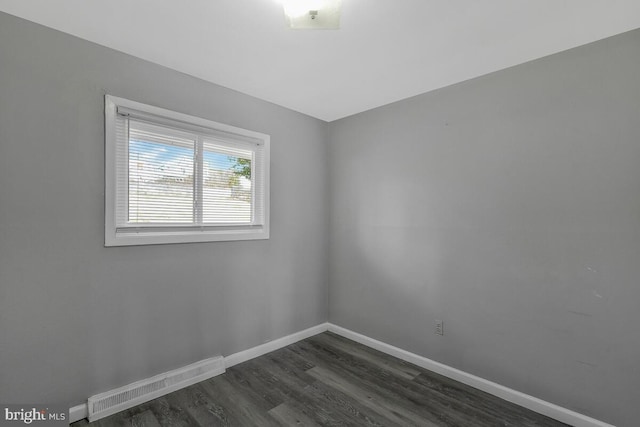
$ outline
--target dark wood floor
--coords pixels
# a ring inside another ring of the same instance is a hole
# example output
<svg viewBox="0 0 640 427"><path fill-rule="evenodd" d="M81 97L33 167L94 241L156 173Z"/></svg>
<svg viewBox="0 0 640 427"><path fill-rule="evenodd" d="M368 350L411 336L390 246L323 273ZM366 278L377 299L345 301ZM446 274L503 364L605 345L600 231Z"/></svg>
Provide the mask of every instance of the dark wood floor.
<svg viewBox="0 0 640 427"><path fill-rule="evenodd" d="M72 426L293 426L479 426L565 426L563 424L442 376L389 356L334 334L326 332L231 368L224 374L92 423L82 420Z"/></svg>

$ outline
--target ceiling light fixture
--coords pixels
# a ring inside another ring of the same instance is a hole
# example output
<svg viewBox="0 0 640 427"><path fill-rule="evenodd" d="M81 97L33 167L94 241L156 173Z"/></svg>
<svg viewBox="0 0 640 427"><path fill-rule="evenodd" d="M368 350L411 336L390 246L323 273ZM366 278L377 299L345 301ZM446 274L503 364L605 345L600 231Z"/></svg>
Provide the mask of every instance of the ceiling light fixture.
<svg viewBox="0 0 640 427"><path fill-rule="evenodd" d="M340 18L341 0L281 0L289 27L293 29L339 29L340 23Z"/></svg>

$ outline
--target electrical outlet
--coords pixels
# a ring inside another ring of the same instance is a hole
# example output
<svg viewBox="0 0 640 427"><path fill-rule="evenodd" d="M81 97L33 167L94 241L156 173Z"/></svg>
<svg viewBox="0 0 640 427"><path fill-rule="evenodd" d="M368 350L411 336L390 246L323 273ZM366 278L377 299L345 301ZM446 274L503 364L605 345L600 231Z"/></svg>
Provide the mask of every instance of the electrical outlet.
<svg viewBox="0 0 640 427"><path fill-rule="evenodd" d="M439 335L444 335L443 322L442 320L436 320L436 326L435 333Z"/></svg>

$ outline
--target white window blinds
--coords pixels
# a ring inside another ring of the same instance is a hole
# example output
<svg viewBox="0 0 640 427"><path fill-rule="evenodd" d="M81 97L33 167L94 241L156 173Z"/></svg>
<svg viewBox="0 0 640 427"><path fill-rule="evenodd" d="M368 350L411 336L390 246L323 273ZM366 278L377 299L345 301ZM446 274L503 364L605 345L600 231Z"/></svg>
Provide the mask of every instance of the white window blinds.
<svg viewBox="0 0 640 427"><path fill-rule="evenodd" d="M202 232L209 236L206 240L235 240L234 235L240 239L255 238L268 238L268 136L163 110L164 114L158 114L158 108L147 106L150 111L133 109L130 105L114 104L109 106L113 111L108 121L114 121L111 136L113 147L106 147L113 153L115 170L110 180L114 185L113 234L117 237L133 240L146 234L152 243L169 243L157 238L160 234L176 235L186 231L191 234ZM221 234L224 238L212 238L216 233ZM128 100L127 104L142 105Z"/></svg>
<svg viewBox="0 0 640 427"><path fill-rule="evenodd" d="M197 139L194 135L185 134L169 128L136 121L129 119L128 138L121 143L128 145L127 156L122 157L128 165L123 164L118 167L128 171L127 189L128 199L119 205L124 211L118 214L119 226L170 223L185 224L194 223L194 202L195 154Z"/></svg>

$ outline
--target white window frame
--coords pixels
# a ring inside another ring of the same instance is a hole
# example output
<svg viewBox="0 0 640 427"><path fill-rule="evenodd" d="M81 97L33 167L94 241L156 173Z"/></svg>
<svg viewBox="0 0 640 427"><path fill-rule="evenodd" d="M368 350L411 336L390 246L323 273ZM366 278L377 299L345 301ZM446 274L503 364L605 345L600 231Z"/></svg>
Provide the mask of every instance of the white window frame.
<svg viewBox="0 0 640 427"><path fill-rule="evenodd" d="M105 246L120 246L246 240L269 239L269 189L270 139L269 135L240 128L110 95L105 95ZM118 223L118 200L122 200L124 190L118 190L118 178L123 179L122 174L127 172L118 171L117 152L118 145L116 126L118 116L128 116L141 118L157 124L166 124L186 130L196 130L214 135L229 144L237 143L261 145L261 161L255 167L256 175L252 175L253 183L253 197L260 197L252 205L253 210L258 203L262 208L261 220L250 224L219 225L215 224L190 224L186 225L166 224L128 224ZM259 192L254 191L259 186L264 190Z"/></svg>

